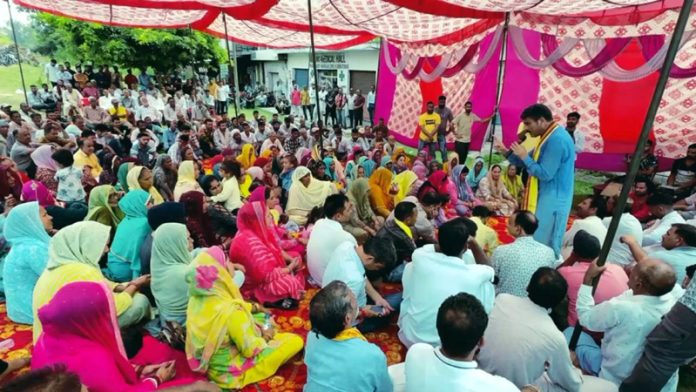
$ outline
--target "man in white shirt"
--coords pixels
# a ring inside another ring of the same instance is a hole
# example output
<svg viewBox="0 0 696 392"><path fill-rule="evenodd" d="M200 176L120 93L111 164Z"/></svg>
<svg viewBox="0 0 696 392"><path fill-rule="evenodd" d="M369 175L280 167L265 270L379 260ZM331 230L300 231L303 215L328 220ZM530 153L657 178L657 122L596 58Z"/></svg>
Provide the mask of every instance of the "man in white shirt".
<svg viewBox="0 0 696 392"><path fill-rule="evenodd" d="M604 197L600 196L586 197L576 208L576 216L579 218L574 221L572 225L564 235L562 243L561 254L563 259L567 259L572 252L574 238L576 233L583 230L595 237L603 244L607 233L607 229L601 219L606 216L607 210L606 201Z"/></svg>
<svg viewBox="0 0 696 392"><path fill-rule="evenodd" d="M573 366L566 339L549 316L549 311L555 307L567 296L567 283L557 270L547 267L542 267L537 270L529 281L528 296L524 298L502 293L496 298L493 310L489 316L489 322L484 335L485 344L481 349L478 358L480 368L489 373L504 377L520 388L528 384L540 386L542 391L590 391L594 392L617 389L611 383L589 376L582 376L581 371Z"/></svg>
<svg viewBox="0 0 696 392"><path fill-rule="evenodd" d="M47 80L54 86L55 86L60 78L59 68L55 59L51 59L49 63L45 65L45 75Z"/></svg>
<svg viewBox="0 0 696 392"><path fill-rule="evenodd" d="M181 108L177 106L174 98L169 98L163 112L164 122L169 123L173 121L177 121L179 115L186 117L186 110Z"/></svg>
<svg viewBox="0 0 696 392"><path fill-rule="evenodd" d="M528 283L532 275L541 267L552 267L556 261L555 254L551 248L535 240L533 236L538 227L538 220L530 211L518 211L508 219L507 232L516 239L513 243L497 247L493 253L491 260L498 279L496 294L506 293L521 297L526 297Z"/></svg>
<svg viewBox="0 0 696 392"><path fill-rule="evenodd" d="M655 246L648 249L643 248L636 240L630 236L623 236L620 240L628 246L636 262L640 264L644 261L652 258L660 260L674 268L678 283L682 282L686 274L686 268L691 265L696 264L696 227L688 224L674 224L663 236L659 247Z"/></svg>
<svg viewBox="0 0 696 392"><path fill-rule="evenodd" d="M217 124L217 128L213 132L213 138L215 147L221 151L226 148L230 147L232 141L232 137L231 133L228 128L227 122L223 120L219 120Z"/></svg>
<svg viewBox="0 0 696 392"><path fill-rule="evenodd" d="M266 140L261 144L260 153L261 154L272 147L276 147L279 151L281 156L285 154L282 143L275 132L271 132Z"/></svg>
<svg viewBox="0 0 696 392"><path fill-rule="evenodd" d="M644 230L642 243L643 247L660 244L663 235L670 229L673 224L682 223L686 222L679 213L673 209L673 202L672 197L669 193L657 191L646 200L651 214L657 218L650 227Z"/></svg>
<svg viewBox="0 0 696 392"><path fill-rule="evenodd" d="M227 114L228 106L228 101L230 93L230 89L226 82L221 79L220 84L217 90L216 103L217 110L217 114L220 115Z"/></svg>
<svg viewBox="0 0 696 392"><path fill-rule="evenodd" d="M369 114L370 124L370 125L374 127L375 126L374 121L374 117L375 105L376 99L375 86L373 85L367 95L367 109Z"/></svg>
<svg viewBox="0 0 696 392"><path fill-rule="evenodd" d="M478 392L510 392L519 390L514 384L502 377L492 375L479 368L475 359L477 350L486 344L483 337L488 321L488 317L481 303L472 294L460 293L449 297L439 306L436 317L437 333L442 344L434 346L424 343L417 343L408 350L405 363L391 366L389 371L394 381L395 391L402 390L404 382L406 392L439 391Z"/></svg>
<svg viewBox="0 0 696 392"><path fill-rule="evenodd" d="M145 97L141 98L142 103L136 112L135 120L144 120L148 117L154 122L159 123L162 119L162 113L150 105L149 99Z"/></svg>
<svg viewBox="0 0 696 392"><path fill-rule="evenodd" d="M347 98L346 109L347 107L347 112L346 114L349 119L349 128L352 128L351 129L355 126L354 121L353 110L354 112L354 103L356 96L355 92L354 92L353 88L349 88L349 94Z"/></svg>
<svg viewBox="0 0 696 392"><path fill-rule="evenodd" d="M634 237L641 245L643 234L643 230L639 220L630 213L632 206L630 200L626 205L618 226L611 248L607 257L607 262L623 266L630 265L634 260L629 247L621 241L621 237L628 235ZM609 199L607 204L608 210L608 215L611 215L615 204L615 197ZM604 227L608 228L611 222L612 217L606 217L603 220Z"/></svg>
<svg viewBox="0 0 696 392"><path fill-rule="evenodd" d="M583 150L585 142L585 138L583 133L577 129L577 125L581 116L578 112L572 112L567 114L566 129L569 133L573 140L575 147L576 154L581 153Z"/></svg>
<svg viewBox="0 0 696 392"><path fill-rule="evenodd" d="M65 88L62 93L63 115L68 116L72 108L81 114L82 112L82 101L83 97L81 93L72 87L71 83L65 83Z"/></svg>
<svg viewBox="0 0 696 392"><path fill-rule="evenodd" d="M318 93L319 97L319 104L315 107L319 109L321 114L323 117L326 113L326 97L328 93L325 88L323 85ZM321 119L315 116L319 121Z"/></svg>
<svg viewBox="0 0 696 392"><path fill-rule="evenodd" d="M360 127L359 129L357 128L352 129L351 134L351 138L349 141L350 146L349 151L353 151L356 146L360 148L363 152L367 152L370 148L367 142L363 136L364 132L364 128Z"/></svg>
<svg viewBox="0 0 696 392"><path fill-rule="evenodd" d="M241 125L241 133L240 133L243 144L250 144L255 145L256 141L255 133L254 132L251 128L248 122L243 122Z"/></svg>
<svg viewBox="0 0 696 392"><path fill-rule="evenodd" d="M437 347L440 343L435 323L437 310L445 299L454 294L462 292L470 294L482 302L487 312L492 311L495 294L493 283L494 271L489 265L468 265L461 259L467 248L467 243L471 237L466 225L461 219L452 219L439 227L439 250L435 252L420 248L413 252L412 262L406 264L402 278L403 288L403 298L399 318L399 338L406 347L410 347L415 343L425 343Z"/></svg>
<svg viewBox="0 0 696 392"><path fill-rule="evenodd" d="M369 238L363 245L354 245L348 242L344 242L336 248L331 256L323 277L323 288L335 280L344 282L356 296L361 318L357 327L362 332L371 332L389 324L390 318L385 316L398 309L401 299L401 293L395 293L383 297L371 284L366 276L366 270L378 272L388 268L392 268L396 261L396 253L393 243L388 239Z"/></svg>
<svg viewBox="0 0 696 392"><path fill-rule="evenodd" d="M333 139L331 140L331 144L336 153L342 156L350 152L352 145L350 140L343 138L343 131L335 126L334 135Z"/></svg>
<svg viewBox="0 0 696 392"><path fill-rule="evenodd" d="M672 291L677 280L673 267L656 259L648 259L641 262L633 269L628 284L630 289L622 295L596 305L592 294L592 282L595 277L599 276L606 267L598 267L594 262L587 271L578 294L576 307L580 324L590 330L604 333L601 349L588 334L576 348L576 353L584 370L592 374L599 374L600 378L610 381L618 386L631 372L643 352L647 336L659 323L662 317L670 310L677 300ZM674 374L662 391L676 392L677 384L677 373Z"/></svg>
<svg viewBox="0 0 696 392"><path fill-rule="evenodd" d="M315 224L310 236L307 246L307 266L311 277L317 284L321 285L324 283L323 276L330 258L335 249L342 243L347 242L357 246L357 240L342 228L342 223L350 222L352 211L354 207L347 197L342 194L335 194L326 198L323 208L325 218L318 220Z"/></svg>

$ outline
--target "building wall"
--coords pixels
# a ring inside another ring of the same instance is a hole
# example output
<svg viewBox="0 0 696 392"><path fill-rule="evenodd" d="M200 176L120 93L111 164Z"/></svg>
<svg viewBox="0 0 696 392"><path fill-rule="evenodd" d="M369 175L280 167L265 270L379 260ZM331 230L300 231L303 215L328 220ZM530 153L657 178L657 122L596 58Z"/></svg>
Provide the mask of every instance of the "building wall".
<svg viewBox="0 0 696 392"><path fill-rule="evenodd" d="M336 79L337 86L347 89L350 85L350 71L364 71L377 72L379 51L376 49L370 49L366 50L351 50L335 52L317 52L317 65L318 71L335 69ZM311 57L309 52L287 53L287 91L291 90L296 68L307 70L311 69ZM335 61L331 63L321 63L322 55L334 55L334 60L339 56L343 55L343 61ZM314 75L310 72L309 79L312 84L314 80Z"/></svg>
<svg viewBox="0 0 696 392"><path fill-rule="evenodd" d="M266 61L263 66L264 74L264 79L262 83L266 88L267 90L271 90L277 94L280 92L287 94L288 76L288 66L286 62L282 61ZM276 73L278 77L275 77Z"/></svg>

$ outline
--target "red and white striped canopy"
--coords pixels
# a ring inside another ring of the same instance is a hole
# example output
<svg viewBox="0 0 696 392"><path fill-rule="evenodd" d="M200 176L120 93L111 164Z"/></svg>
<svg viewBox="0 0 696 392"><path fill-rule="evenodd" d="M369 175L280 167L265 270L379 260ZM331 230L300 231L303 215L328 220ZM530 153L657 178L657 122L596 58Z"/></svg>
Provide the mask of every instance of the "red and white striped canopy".
<svg viewBox="0 0 696 392"><path fill-rule="evenodd" d="M401 0L311 0L316 47L328 49L340 49L381 37L395 43L449 45L490 30L502 23L506 12L513 12L511 23L519 25L572 25L583 23L612 26L637 24L668 12L676 14L683 0ZM224 13L229 40L255 46L282 48L310 46L307 0L14 0L18 5L76 19L118 26L161 28L176 28L189 27L221 37L225 36Z"/></svg>

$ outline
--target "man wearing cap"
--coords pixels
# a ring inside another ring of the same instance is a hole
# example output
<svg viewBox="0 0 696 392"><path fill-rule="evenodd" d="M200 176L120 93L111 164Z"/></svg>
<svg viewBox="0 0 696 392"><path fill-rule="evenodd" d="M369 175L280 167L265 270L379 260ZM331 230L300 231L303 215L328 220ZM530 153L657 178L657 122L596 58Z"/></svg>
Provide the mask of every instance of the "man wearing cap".
<svg viewBox="0 0 696 392"><path fill-rule="evenodd" d="M104 124L110 120L110 116L102 107L98 106L98 102L96 98L90 97L89 101L90 105L84 109L84 117L88 126L93 127L97 124Z"/></svg>
<svg viewBox="0 0 696 392"><path fill-rule="evenodd" d="M272 131L266 122L265 117L262 116L257 120L256 125L257 129L255 131L255 148L258 150L266 139L269 137L271 131Z"/></svg>
<svg viewBox="0 0 696 392"><path fill-rule="evenodd" d="M108 113L112 118L117 116L119 120L123 121L127 121L128 111L125 107L121 105L118 99L114 98L111 101L111 106L108 110Z"/></svg>

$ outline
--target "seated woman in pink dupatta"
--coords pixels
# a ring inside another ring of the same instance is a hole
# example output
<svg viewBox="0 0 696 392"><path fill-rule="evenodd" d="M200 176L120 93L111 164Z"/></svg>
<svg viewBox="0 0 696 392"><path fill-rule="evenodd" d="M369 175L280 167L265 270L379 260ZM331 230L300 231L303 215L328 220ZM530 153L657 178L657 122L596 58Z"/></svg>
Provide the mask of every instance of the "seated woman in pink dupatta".
<svg viewBox="0 0 696 392"><path fill-rule="evenodd" d="M292 257L281 248L277 238L268 227L268 213L264 202L255 201L246 203L239 211L237 217L238 231L233 240L230 250L230 261L243 265L246 270L246 279L243 289L246 298L254 298L266 306L274 307L291 308L297 306L297 302L302 296L305 286L304 274L298 272L302 267L301 257Z"/></svg>
<svg viewBox="0 0 696 392"><path fill-rule="evenodd" d="M65 365L68 371L78 374L82 383L92 392L107 392L111 391L130 392L153 391L175 377L174 362L169 362L141 367L130 364L126 355L116 318L116 312L112 294L106 284L94 282L73 282L59 289L51 300L39 308L37 314L41 321L43 329L34 347L31 365L33 369L59 364ZM196 380L188 379L169 384L186 384ZM201 390L211 390L209 386L201 384Z"/></svg>
<svg viewBox="0 0 696 392"><path fill-rule="evenodd" d="M286 251L292 258L305 254L307 241L300 235L294 236L286 229L277 224L279 214L282 210L279 211L280 195L279 188L275 189L261 185L255 188L252 192L248 200L250 202L264 202L268 216L267 223L269 230L276 238L282 250Z"/></svg>

